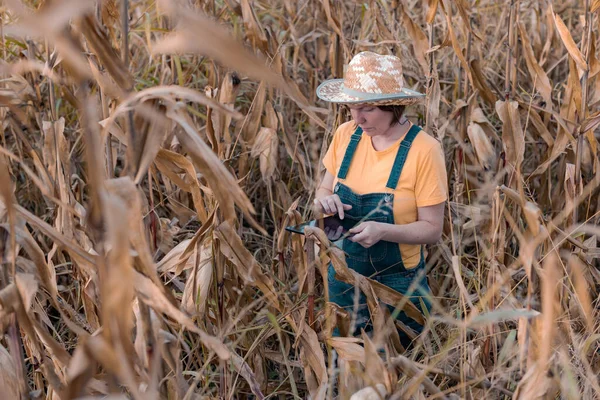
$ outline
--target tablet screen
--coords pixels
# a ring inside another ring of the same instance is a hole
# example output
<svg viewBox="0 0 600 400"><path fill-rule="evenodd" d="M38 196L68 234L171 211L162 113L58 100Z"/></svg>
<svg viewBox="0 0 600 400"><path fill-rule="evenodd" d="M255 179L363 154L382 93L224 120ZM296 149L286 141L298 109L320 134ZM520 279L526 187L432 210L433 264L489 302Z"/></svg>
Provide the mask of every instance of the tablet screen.
<svg viewBox="0 0 600 400"><path fill-rule="evenodd" d="M321 219L313 220L307 222L296 226L290 226L286 227L286 230L297 233L304 234L304 228L307 226L318 227L325 232L329 240L335 241L349 236L348 231L354 226L355 222L347 219L341 220L337 215L333 215Z"/></svg>

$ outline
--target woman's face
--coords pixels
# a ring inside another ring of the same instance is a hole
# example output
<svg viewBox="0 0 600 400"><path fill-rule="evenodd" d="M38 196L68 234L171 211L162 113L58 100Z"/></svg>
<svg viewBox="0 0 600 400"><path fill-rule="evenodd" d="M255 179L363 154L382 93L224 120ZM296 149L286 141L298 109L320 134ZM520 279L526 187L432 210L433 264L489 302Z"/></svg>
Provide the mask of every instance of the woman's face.
<svg viewBox="0 0 600 400"><path fill-rule="evenodd" d="M375 106L367 105L350 105L349 107L352 117L356 124L362 128L363 132L372 137L377 136L386 135L392 125L393 113L388 111L384 111Z"/></svg>

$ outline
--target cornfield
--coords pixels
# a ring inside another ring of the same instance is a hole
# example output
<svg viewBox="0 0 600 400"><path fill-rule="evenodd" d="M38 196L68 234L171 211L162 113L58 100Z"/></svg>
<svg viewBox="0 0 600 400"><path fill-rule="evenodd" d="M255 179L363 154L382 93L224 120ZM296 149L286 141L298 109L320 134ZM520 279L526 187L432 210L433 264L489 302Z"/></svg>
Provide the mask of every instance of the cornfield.
<svg viewBox="0 0 600 400"><path fill-rule="evenodd" d="M0 169L0 397L4 399L199 399L203 398L422 399L600 399L600 330L598 325L600 186L597 127L600 123L600 62L596 54L599 0L440 0L342 1L320 0L159 0L5 0L1 3ZM350 118L345 110L317 100L314 89L325 79L343 76L344 64L363 49L401 57L408 86L428 94L423 105L410 108L408 117L443 143L450 190L442 241L428 249L427 268L434 306L429 316L420 315L404 297L346 268L343 255L317 227L302 235L292 235L283 228L311 218L313 196L323 170L321 161L336 126ZM365 293L374 322L374 334L351 337L332 337L334 323L349 323L352 317L328 301L326 269L331 262L340 278ZM402 349L385 303L427 322L413 349Z"/></svg>

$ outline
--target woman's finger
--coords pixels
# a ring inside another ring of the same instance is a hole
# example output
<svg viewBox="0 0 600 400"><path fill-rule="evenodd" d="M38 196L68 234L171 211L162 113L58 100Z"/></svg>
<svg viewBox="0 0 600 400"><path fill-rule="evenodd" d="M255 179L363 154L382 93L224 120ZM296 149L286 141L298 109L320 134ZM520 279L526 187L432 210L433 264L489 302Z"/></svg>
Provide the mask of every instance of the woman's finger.
<svg viewBox="0 0 600 400"><path fill-rule="evenodd" d="M338 195L333 196L334 198L334 200L337 210L340 220L344 218L344 207Z"/></svg>
<svg viewBox="0 0 600 400"><path fill-rule="evenodd" d="M335 200L330 197L327 197L327 204L328 210L327 210L329 214L332 214L336 212L336 205Z"/></svg>
<svg viewBox="0 0 600 400"><path fill-rule="evenodd" d="M335 239L333 240L337 240L342 236L343 230L343 226L339 226L336 230Z"/></svg>
<svg viewBox="0 0 600 400"><path fill-rule="evenodd" d="M315 199L314 202L313 201L315 211L322 213L324 212L324 209L322 203L320 199Z"/></svg>
<svg viewBox="0 0 600 400"><path fill-rule="evenodd" d="M322 210L324 214L327 214L328 212L328 208L327 199L325 198L319 200L321 207Z"/></svg>
<svg viewBox="0 0 600 400"><path fill-rule="evenodd" d="M349 241L350 240L356 243L357 243L366 248L368 248L368 246L363 242L366 238L364 233L360 233L353 236L349 237Z"/></svg>
<svg viewBox="0 0 600 400"><path fill-rule="evenodd" d="M353 227L349 230L349 233L356 234L358 234L363 231L364 227L364 223L361 223Z"/></svg>

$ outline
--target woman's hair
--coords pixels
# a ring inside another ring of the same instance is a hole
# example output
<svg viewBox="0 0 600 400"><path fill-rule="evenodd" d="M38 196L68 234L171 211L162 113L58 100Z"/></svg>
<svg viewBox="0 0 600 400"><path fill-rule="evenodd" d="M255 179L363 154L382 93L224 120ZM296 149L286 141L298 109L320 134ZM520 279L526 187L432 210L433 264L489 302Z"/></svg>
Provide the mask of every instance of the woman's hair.
<svg viewBox="0 0 600 400"><path fill-rule="evenodd" d="M406 106L402 105L383 105L377 107L383 111L390 112L392 112L393 116L393 120L392 121L391 126L395 125L400 122L401 119L404 113Z"/></svg>

